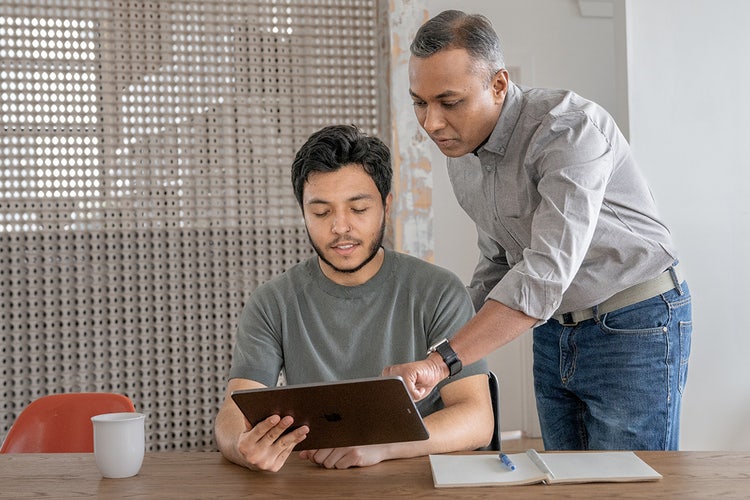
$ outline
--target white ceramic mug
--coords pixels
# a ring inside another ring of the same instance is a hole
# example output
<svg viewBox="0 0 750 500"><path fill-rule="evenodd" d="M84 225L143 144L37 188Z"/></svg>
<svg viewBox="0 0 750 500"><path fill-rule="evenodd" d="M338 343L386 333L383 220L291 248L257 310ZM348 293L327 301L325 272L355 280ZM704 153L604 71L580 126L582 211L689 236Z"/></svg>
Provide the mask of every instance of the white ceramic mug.
<svg viewBox="0 0 750 500"><path fill-rule="evenodd" d="M141 413L130 412L101 414L91 417L94 433L94 451L96 463L104 478L122 478L134 476L138 473L141 467L145 451L145 415Z"/></svg>

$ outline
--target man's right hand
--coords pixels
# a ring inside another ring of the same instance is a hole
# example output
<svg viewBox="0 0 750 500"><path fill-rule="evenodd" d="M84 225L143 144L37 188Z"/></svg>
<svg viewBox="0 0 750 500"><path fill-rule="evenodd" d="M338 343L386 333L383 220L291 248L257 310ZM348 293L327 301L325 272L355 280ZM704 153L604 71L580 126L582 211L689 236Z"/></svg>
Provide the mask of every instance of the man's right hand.
<svg viewBox="0 0 750 500"><path fill-rule="evenodd" d="M292 426L294 421L290 416L281 417L277 415L273 415L253 426L245 420L245 431L241 433L237 442L237 451L249 469L276 472L282 467L297 444L305 439L309 431L309 426L302 426L286 434L283 433Z"/></svg>
<svg viewBox="0 0 750 500"><path fill-rule="evenodd" d="M423 360L402 364L389 366L383 369L382 376L400 376L403 380L413 400L417 401L422 399L429 394L438 383L449 375L448 368L438 353L431 353L428 357Z"/></svg>

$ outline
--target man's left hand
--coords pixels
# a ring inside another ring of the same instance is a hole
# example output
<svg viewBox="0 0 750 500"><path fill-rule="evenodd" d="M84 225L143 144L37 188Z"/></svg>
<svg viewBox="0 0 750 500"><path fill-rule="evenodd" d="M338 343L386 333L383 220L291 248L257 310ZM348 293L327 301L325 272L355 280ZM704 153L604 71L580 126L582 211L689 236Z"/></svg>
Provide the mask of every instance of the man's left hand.
<svg viewBox="0 0 750 500"><path fill-rule="evenodd" d="M382 461L385 457L384 450L384 446L380 445L365 446L325 449L317 449L305 450L300 452L300 458L305 459L329 469L344 469L352 467L360 467L373 465Z"/></svg>

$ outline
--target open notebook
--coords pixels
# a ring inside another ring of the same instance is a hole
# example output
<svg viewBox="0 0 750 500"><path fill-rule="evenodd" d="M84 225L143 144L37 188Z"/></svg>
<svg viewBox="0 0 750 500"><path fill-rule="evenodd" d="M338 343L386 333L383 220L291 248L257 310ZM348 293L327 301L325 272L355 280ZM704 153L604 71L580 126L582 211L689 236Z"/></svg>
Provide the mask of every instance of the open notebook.
<svg viewBox="0 0 750 500"><path fill-rule="evenodd" d="M532 449L527 452L507 455L514 463L516 470L511 471L504 466L497 454L447 455L429 455L435 487L488 486L519 485L539 483L553 484L564 483L644 481L659 480L662 476L631 451L602 452L561 452L539 453Z"/></svg>

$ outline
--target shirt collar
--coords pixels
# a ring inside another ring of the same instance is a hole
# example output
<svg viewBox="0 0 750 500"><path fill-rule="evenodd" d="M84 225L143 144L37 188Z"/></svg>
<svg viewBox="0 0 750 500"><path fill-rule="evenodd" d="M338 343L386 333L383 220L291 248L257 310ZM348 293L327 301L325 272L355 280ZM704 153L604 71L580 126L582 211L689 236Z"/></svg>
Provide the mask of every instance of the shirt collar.
<svg viewBox="0 0 750 500"><path fill-rule="evenodd" d="M513 82L509 81L508 87L499 118L495 127L487 140L474 151L476 155L482 150L486 150L502 157L506 153L508 144L514 129L520 116L523 98L523 93Z"/></svg>

